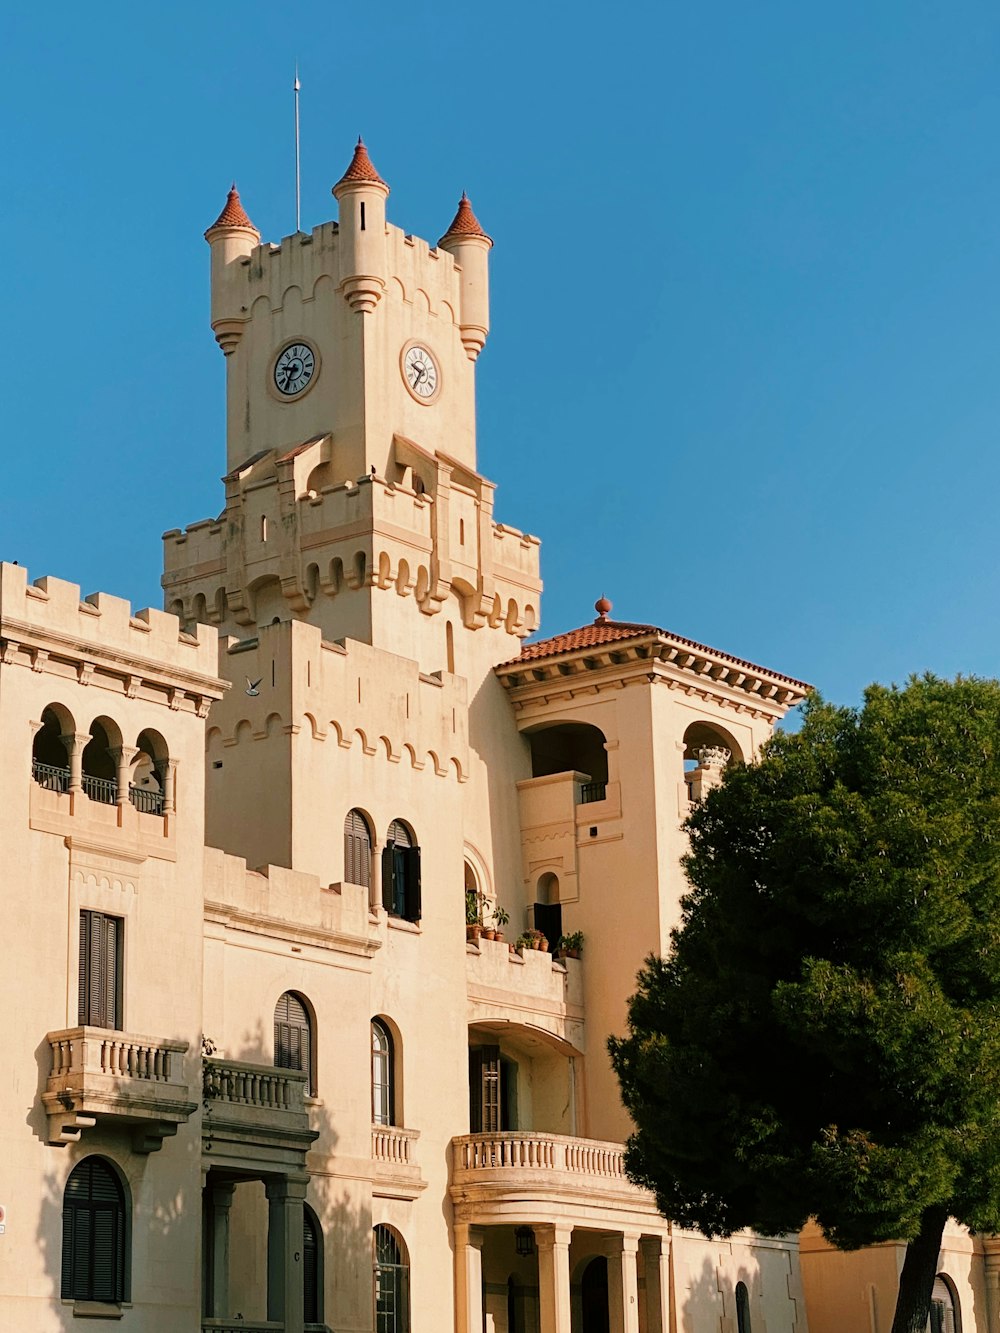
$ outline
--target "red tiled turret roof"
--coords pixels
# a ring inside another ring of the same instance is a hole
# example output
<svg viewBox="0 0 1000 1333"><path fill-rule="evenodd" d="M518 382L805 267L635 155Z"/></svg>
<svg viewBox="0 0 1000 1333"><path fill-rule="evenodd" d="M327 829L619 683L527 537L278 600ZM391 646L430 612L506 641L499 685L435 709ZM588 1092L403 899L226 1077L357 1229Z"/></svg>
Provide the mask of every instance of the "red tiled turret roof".
<svg viewBox="0 0 1000 1333"><path fill-rule="evenodd" d="M371 160L363 140L359 137L351 162L344 174L333 188L334 192L341 185L347 183L366 182L380 185L388 189L385 181L380 177Z"/></svg>
<svg viewBox="0 0 1000 1333"><path fill-rule="evenodd" d="M731 663L736 667L786 682L797 690L808 692L813 688L801 681L677 635L654 625L613 621L607 618L612 605L603 597L596 605L599 615L593 623L548 639L524 645L518 658L504 665L506 669L525 663L622 641L657 636L665 638L685 649Z"/></svg>
<svg viewBox="0 0 1000 1333"><path fill-rule="evenodd" d="M485 232L478 221L473 211L467 194L463 192L456 215L445 234L440 238L439 245L451 238L458 238L470 236L480 237L492 243L491 239Z"/></svg>
<svg viewBox="0 0 1000 1333"><path fill-rule="evenodd" d="M242 228L257 231L242 205L236 185L233 183L228 195L226 204L218 218L207 231L206 235L217 228Z"/></svg>

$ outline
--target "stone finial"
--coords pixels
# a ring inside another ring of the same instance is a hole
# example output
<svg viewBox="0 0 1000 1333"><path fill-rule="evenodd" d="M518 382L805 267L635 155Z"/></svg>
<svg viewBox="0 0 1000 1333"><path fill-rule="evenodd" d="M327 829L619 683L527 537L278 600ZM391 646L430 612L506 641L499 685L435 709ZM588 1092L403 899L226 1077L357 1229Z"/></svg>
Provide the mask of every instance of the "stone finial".
<svg viewBox="0 0 1000 1333"><path fill-rule="evenodd" d="M368 184L383 188L388 195L389 187L379 174L372 163L363 140L360 135L351 161L344 174L332 188L332 193L336 196L341 188L349 185Z"/></svg>
<svg viewBox="0 0 1000 1333"><path fill-rule="evenodd" d="M598 614L594 624L600 624L607 623L611 612L613 608L612 602L603 595L595 603L595 610Z"/></svg>
<svg viewBox="0 0 1000 1333"><path fill-rule="evenodd" d="M234 181L229 192L225 206L217 219L205 233L205 239L211 241L215 233L224 230L240 230L252 232L259 239L260 234L247 214L242 204L238 190Z"/></svg>
<svg viewBox="0 0 1000 1333"><path fill-rule="evenodd" d="M454 218L447 230L437 243L440 247L447 242L472 238L476 238L486 242L492 248L493 241L481 226L473 211L467 194L463 192Z"/></svg>
<svg viewBox="0 0 1000 1333"><path fill-rule="evenodd" d="M726 747L720 746L703 746L694 750L694 754L701 767L712 770L721 770L728 764L731 758L731 750Z"/></svg>

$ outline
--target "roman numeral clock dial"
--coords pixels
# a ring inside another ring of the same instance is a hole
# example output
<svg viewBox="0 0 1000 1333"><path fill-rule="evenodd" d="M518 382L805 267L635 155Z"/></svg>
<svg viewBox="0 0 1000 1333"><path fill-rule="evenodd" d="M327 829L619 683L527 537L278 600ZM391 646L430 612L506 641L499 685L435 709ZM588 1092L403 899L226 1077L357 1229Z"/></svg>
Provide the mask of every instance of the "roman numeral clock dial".
<svg viewBox="0 0 1000 1333"><path fill-rule="evenodd" d="M273 373L274 386L283 398L292 398L301 395L312 383L316 372L317 364L315 354L311 347L303 342L294 342L285 347L279 354L275 362Z"/></svg>
<svg viewBox="0 0 1000 1333"><path fill-rule="evenodd" d="M433 401L439 393L441 380L440 373L436 360L424 345L417 343L409 343L403 350L401 358L401 367L404 381L412 396L419 402L427 404Z"/></svg>

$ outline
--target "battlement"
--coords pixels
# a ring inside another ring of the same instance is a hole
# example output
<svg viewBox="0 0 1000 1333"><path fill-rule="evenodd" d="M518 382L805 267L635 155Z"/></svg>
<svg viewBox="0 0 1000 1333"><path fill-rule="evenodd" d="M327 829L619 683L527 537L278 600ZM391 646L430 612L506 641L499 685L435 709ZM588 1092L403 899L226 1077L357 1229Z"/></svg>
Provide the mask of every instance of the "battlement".
<svg viewBox="0 0 1000 1333"><path fill-rule="evenodd" d="M299 299L314 299L319 284L325 280L338 286L352 273L343 253L338 223L330 220L306 232L284 237L279 243L263 242L227 269L225 281L240 297L240 304L250 311L257 301L264 301L273 313L282 310L293 291ZM449 252L430 245L425 239L405 233L402 229L387 223L385 233L387 269L398 295L405 301L413 301L419 292L430 311L457 323L460 304L461 269Z"/></svg>
<svg viewBox="0 0 1000 1333"><path fill-rule="evenodd" d="M217 698L222 692L217 676L217 634L214 628L201 625L186 633L175 615L147 607L134 613L128 601L102 592L81 599L80 585L52 577L43 577L29 584L26 568L4 562L0 567L0 633L7 644L17 644L52 655L78 657L141 667L143 674L196 679L207 694Z"/></svg>

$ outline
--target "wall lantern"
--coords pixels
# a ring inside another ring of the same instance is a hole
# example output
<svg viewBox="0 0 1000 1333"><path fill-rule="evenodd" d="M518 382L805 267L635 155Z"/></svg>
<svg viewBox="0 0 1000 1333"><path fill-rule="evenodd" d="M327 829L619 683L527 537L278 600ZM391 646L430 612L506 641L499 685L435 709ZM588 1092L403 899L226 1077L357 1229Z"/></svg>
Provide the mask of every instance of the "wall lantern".
<svg viewBox="0 0 1000 1333"><path fill-rule="evenodd" d="M521 1226L514 1229L516 1253L521 1257L531 1257L535 1252L535 1239L533 1229L529 1226Z"/></svg>

